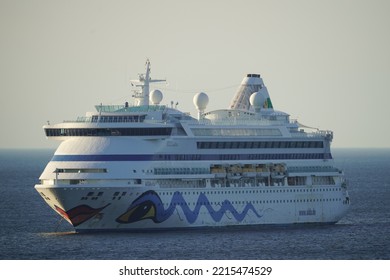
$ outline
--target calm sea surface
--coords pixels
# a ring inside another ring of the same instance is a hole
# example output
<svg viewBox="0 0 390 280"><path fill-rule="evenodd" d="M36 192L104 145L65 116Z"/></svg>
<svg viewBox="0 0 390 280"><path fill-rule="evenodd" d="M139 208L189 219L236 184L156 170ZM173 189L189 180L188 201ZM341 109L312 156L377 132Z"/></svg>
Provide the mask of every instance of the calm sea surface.
<svg viewBox="0 0 390 280"><path fill-rule="evenodd" d="M329 226L273 228L256 228L209 230L190 230L144 233L119 233L75 234L70 226L48 207L33 187L53 153L53 150L0 150L0 259L36 259L40 260L51 259L89 260L108 259L271 259L279 260L284 259L292 260L322 259L362 259L366 260L379 259L390 260L390 149L334 149L333 153L337 166L344 170L349 183L349 191L352 205L349 212L338 224Z"/></svg>

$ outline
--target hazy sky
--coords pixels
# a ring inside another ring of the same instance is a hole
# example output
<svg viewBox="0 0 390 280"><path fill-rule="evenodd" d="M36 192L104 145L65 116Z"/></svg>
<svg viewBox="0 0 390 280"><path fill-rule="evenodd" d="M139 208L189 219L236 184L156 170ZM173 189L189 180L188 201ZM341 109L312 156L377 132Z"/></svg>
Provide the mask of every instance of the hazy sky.
<svg viewBox="0 0 390 280"><path fill-rule="evenodd" d="M304 124L334 131L333 147L390 147L389 89L390 77L390 1L328 1L261 1L198 1L173 0L169 1L110 1L0 0L0 121L1 129L0 148L40 148L57 146L58 142L45 139L42 127L48 120L52 123L75 119L94 109L95 104L121 104L132 98L129 80L137 78L137 74L143 71L146 58L152 60L152 78L167 78L169 84L160 87L164 94L163 104L179 101L179 109L197 115L192 101L193 95L200 91L206 92L210 99L208 109L227 108L241 81L247 73L260 73L268 89L275 108L286 112Z"/></svg>

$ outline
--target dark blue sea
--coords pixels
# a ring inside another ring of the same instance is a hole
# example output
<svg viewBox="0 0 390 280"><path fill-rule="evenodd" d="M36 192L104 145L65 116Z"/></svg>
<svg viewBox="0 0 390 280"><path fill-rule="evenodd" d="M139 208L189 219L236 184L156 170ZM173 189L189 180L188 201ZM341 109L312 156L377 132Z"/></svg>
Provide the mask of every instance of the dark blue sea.
<svg viewBox="0 0 390 280"><path fill-rule="evenodd" d="M0 260L44 260L48 259L61 260L110 260L197 259L201 260L208 259L321 260L365 260L390 259L390 149L334 149L333 153L337 166L344 170L349 183L349 191L352 205L348 214L336 225L301 227L258 228L258 227L210 230L187 230L145 233L116 233L76 234L68 224L49 208L33 187L54 151L50 150L0 150Z"/></svg>

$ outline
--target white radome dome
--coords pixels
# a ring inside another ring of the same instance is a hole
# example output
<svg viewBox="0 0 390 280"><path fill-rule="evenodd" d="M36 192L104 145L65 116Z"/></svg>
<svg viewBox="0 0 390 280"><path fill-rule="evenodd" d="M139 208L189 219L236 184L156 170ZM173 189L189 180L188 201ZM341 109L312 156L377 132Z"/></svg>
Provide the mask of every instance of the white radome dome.
<svg viewBox="0 0 390 280"><path fill-rule="evenodd" d="M161 91L157 89L156 89L151 92L150 93L150 101L154 104L152 105L157 105L162 101L163 97L163 95Z"/></svg>
<svg viewBox="0 0 390 280"><path fill-rule="evenodd" d="M209 100L207 93L201 92L197 94L196 94L193 99L193 102L197 109L202 111L207 107Z"/></svg>
<svg viewBox="0 0 390 280"><path fill-rule="evenodd" d="M264 93L263 95L261 91L253 93L250 97L250 103L256 111L258 111L262 108L265 101L265 98Z"/></svg>

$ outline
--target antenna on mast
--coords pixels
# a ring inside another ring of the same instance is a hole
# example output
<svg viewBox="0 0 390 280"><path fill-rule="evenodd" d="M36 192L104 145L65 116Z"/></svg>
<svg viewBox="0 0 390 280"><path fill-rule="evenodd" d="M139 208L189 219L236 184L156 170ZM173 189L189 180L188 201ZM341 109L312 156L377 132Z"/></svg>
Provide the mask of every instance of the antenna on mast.
<svg viewBox="0 0 390 280"><path fill-rule="evenodd" d="M139 79L137 80L130 80L131 84L137 87L141 87L141 90L136 92L134 96L137 100L137 105L140 106L148 106L149 104L149 85L150 83L159 82L163 82L167 80L165 79L151 79L150 75L151 69L150 65L150 61L151 60L147 59L145 65L146 68L145 73L139 74L138 73Z"/></svg>

